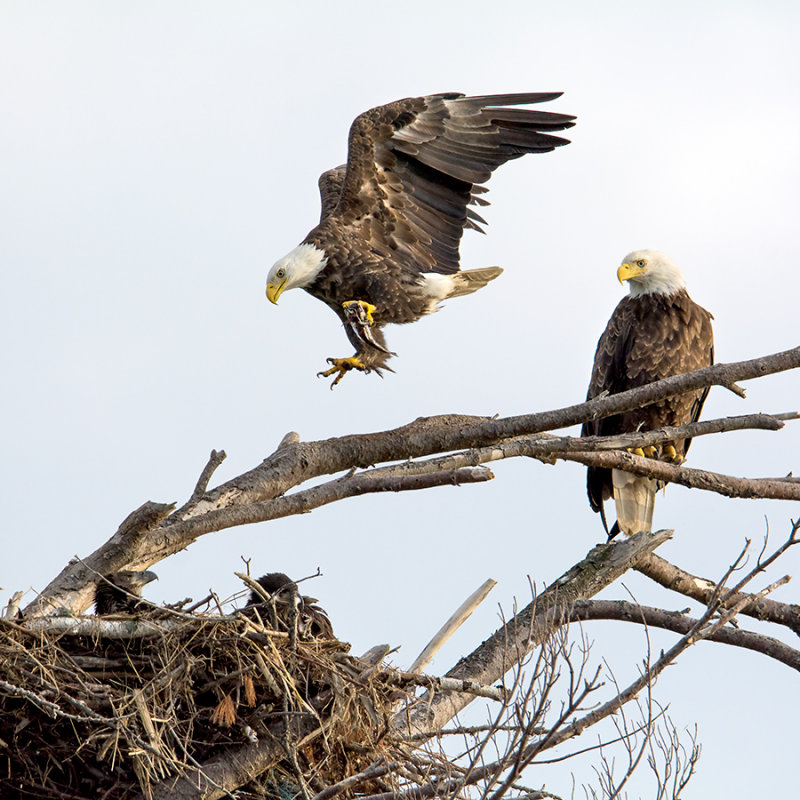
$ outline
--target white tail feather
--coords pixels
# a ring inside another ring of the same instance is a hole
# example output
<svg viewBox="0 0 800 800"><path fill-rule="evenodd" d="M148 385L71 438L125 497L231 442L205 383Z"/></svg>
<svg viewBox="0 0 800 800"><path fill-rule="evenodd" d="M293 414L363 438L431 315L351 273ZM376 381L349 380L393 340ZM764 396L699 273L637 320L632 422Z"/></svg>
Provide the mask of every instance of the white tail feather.
<svg viewBox="0 0 800 800"><path fill-rule="evenodd" d="M612 473L613 493L616 506L617 518L620 530L627 535L633 535L641 531L651 532L655 498L660 485L656 480L614 469Z"/></svg>
<svg viewBox="0 0 800 800"><path fill-rule="evenodd" d="M457 297L471 293L483 287L502 273L502 268L498 267L488 267L471 270L458 272L452 275L452 279L454 287L447 296L450 298Z"/></svg>

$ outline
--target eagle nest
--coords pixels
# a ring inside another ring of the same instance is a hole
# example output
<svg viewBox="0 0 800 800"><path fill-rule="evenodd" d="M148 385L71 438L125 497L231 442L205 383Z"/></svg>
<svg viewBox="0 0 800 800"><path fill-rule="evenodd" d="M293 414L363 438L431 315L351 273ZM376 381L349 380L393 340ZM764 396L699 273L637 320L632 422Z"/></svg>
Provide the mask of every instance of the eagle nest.
<svg viewBox="0 0 800 800"><path fill-rule="evenodd" d="M272 798L311 797L388 754L383 738L392 707L399 701L397 688L390 688L390 671L349 655L349 645L336 639L293 640L286 632L270 630L257 619L159 611L127 618L52 618L13 622L0 619L0 798L125 798L233 796L225 790L215 793L225 769L251 770L246 783L237 782L236 798Z"/></svg>

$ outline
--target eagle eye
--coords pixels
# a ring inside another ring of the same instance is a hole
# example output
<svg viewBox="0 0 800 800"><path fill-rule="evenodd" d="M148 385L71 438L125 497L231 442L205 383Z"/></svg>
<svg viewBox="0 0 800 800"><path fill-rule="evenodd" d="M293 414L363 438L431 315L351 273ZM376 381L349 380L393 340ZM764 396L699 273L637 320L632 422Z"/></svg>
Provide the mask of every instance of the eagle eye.
<svg viewBox="0 0 800 800"><path fill-rule="evenodd" d="M285 268L281 268L277 271L276 276L279 278L283 278L285 274Z"/></svg>
<svg viewBox="0 0 800 800"><path fill-rule="evenodd" d="M636 262L637 266L641 268L644 268L647 262L643 259Z"/></svg>

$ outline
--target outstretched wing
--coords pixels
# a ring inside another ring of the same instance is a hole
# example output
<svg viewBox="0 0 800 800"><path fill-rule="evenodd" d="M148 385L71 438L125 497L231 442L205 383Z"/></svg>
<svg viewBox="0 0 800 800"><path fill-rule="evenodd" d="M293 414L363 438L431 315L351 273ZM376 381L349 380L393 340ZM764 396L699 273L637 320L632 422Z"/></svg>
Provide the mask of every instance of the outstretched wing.
<svg viewBox="0 0 800 800"><path fill-rule="evenodd" d="M481 231L480 224L485 222L470 206L488 204L479 196L487 190L482 185L499 165L528 153L546 152L569 142L550 133L572 127L574 117L556 113L508 107L557 99L561 93L533 93L468 97L455 93L405 99L373 109L357 117L350 130L347 167L339 201L330 214L378 250L414 270L453 273L459 270L459 242L465 227Z"/></svg>

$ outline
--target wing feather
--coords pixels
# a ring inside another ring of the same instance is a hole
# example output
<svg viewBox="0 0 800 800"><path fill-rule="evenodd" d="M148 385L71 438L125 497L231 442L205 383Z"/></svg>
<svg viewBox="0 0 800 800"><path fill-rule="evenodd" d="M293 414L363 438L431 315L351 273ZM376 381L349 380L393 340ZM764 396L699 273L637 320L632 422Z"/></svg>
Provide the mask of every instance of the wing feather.
<svg viewBox="0 0 800 800"><path fill-rule="evenodd" d="M342 190L346 169L346 165L340 165L340 166L326 171L319 178L318 185L320 193L321 205L321 212L320 221L325 220L333 211L337 206L341 197Z"/></svg>
<svg viewBox="0 0 800 800"><path fill-rule="evenodd" d="M330 218L369 237L374 250L393 253L403 266L420 271L453 273L459 270L459 247L464 228L480 229L487 222L468 206L489 204L477 195L485 193L484 184L499 165L527 153L548 151L568 141L548 133L572 127L573 116L513 107L556 99L560 93L527 93L471 97L450 93L401 100L366 112L355 119L349 135L348 161L335 208L330 206L332 194L323 195L323 221Z"/></svg>

